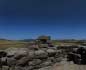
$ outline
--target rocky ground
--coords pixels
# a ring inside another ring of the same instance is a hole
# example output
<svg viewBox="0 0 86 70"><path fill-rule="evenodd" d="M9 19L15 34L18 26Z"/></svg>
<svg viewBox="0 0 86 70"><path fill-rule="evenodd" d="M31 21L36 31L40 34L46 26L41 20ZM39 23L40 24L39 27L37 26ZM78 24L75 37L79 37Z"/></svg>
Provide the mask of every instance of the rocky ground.
<svg viewBox="0 0 86 70"><path fill-rule="evenodd" d="M54 65L50 66L43 67L38 69L32 69L32 70L86 70L86 65L76 65L76 64L74 64L71 62L71 63L67 62L63 60L63 61L61 61L60 63L55 63ZM21 67L20 69L19 67L16 67L15 70L18 68L19 70L29 70L28 67ZM7 66L3 66L3 69L2 70L8 70L8 67ZM1 69L0 70L1 70ZM12 70L12 69L11 69ZM14 69L13 70L14 70Z"/></svg>
<svg viewBox="0 0 86 70"><path fill-rule="evenodd" d="M0 52L4 52L2 53L0 53L0 66L1 66L0 70L86 70L86 66L84 65L79 65L73 64L71 61L70 63L66 61L66 60L63 54L62 50L59 50L55 47L44 47L38 48L34 47L30 47L28 48L9 48L5 50L0 50Z"/></svg>
<svg viewBox="0 0 86 70"><path fill-rule="evenodd" d="M49 66L51 70L51 66L53 66L57 61L58 63L61 62L62 58L62 54L61 50L59 50L55 47L46 47L38 48L32 47L34 48L30 47L32 48L9 48L5 50L0 50L0 52L4 52L2 53L4 54L0 53L0 65L2 70L9 70L7 69L12 70L41 70L41 68L44 68Z"/></svg>

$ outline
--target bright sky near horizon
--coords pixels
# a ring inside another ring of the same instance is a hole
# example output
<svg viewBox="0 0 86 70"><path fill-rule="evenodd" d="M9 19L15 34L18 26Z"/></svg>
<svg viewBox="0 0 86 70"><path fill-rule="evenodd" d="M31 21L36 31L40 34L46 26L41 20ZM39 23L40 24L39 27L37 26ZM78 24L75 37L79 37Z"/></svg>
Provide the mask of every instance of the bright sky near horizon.
<svg viewBox="0 0 86 70"><path fill-rule="evenodd" d="M52 38L57 39L86 39L86 1L84 0L0 0L0 38L15 39L20 39L35 38L39 36L40 35L50 35Z"/></svg>

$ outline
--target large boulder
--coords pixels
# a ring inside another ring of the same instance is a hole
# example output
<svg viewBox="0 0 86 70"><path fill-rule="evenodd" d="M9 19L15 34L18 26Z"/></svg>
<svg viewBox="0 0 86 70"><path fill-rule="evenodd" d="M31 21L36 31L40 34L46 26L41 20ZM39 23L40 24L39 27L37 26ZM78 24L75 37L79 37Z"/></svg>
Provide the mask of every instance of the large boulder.
<svg viewBox="0 0 86 70"><path fill-rule="evenodd" d="M57 63L58 61L58 63L62 61L62 58L60 57L56 58L55 59Z"/></svg>
<svg viewBox="0 0 86 70"><path fill-rule="evenodd" d="M7 59L6 57L2 57L1 59L0 57L0 65L2 66L3 65L7 65L7 61L6 63Z"/></svg>
<svg viewBox="0 0 86 70"><path fill-rule="evenodd" d="M29 50L27 57L31 58L29 59L34 59L35 57L35 51L31 50Z"/></svg>
<svg viewBox="0 0 86 70"><path fill-rule="evenodd" d="M18 50L18 48L14 48L12 47L5 50L6 53L7 51L7 56L14 56L15 54Z"/></svg>
<svg viewBox="0 0 86 70"><path fill-rule="evenodd" d="M15 58L11 57L9 58L7 58L7 65L10 66L15 66L17 62L16 63L17 60Z"/></svg>
<svg viewBox="0 0 86 70"><path fill-rule="evenodd" d="M33 59L33 60L28 62L29 66L33 66L41 64L43 62L39 59Z"/></svg>
<svg viewBox="0 0 86 70"><path fill-rule="evenodd" d="M36 51L35 52L35 58L40 58L38 59L47 58L48 57L48 53L42 50L38 50Z"/></svg>
<svg viewBox="0 0 86 70"><path fill-rule="evenodd" d="M49 60L53 63L57 62L56 61L56 58L54 57L48 57L47 61L48 60Z"/></svg>
<svg viewBox="0 0 86 70"><path fill-rule="evenodd" d="M52 49L48 49L47 52L49 55L49 56L53 56L56 55L56 50Z"/></svg>
<svg viewBox="0 0 86 70"><path fill-rule="evenodd" d="M12 47L5 50L7 52L7 56L13 56L16 55L14 56L22 55L26 55L28 50L27 48L14 48Z"/></svg>
<svg viewBox="0 0 86 70"><path fill-rule="evenodd" d="M47 60L45 61L41 64L40 65L41 67L45 67L50 66L53 64L51 60Z"/></svg>
<svg viewBox="0 0 86 70"><path fill-rule="evenodd" d="M62 50L56 50L56 53L55 58L58 58L62 56Z"/></svg>
<svg viewBox="0 0 86 70"><path fill-rule="evenodd" d="M27 66L28 64L29 58L27 57L23 57L19 60L17 60L17 64L15 65L20 66Z"/></svg>
<svg viewBox="0 0 86 70"><path fill-rule="evenodd" d="M28 55L27 51L23 49L21 49L15 53L14 57L15 59L19 59Z"/></svg>

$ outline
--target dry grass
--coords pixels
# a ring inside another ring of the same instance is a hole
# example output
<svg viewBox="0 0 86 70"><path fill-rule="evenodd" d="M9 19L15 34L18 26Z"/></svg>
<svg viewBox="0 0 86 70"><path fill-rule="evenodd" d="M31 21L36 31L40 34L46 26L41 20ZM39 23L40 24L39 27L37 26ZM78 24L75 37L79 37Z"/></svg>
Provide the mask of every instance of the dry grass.
<svg viewBox="0 0 86 70"><path fill-rule="evenodd" d="M14 41L9 41L5 40L7 41L3 40L0 40L0 49L5 49L11 47L26 47L24 46L28 43L26 42Z"/></svg>

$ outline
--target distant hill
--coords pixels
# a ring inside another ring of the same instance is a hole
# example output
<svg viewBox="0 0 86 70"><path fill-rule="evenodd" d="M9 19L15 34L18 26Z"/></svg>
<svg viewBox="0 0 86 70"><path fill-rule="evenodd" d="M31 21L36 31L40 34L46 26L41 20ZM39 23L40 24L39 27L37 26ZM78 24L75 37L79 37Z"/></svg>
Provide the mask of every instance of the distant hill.
<svg viewBox="0 0 86 70"><path fill-rule="evenodd" d="M22 39L24 40L19 40L17 41L24 42L28 42L35 41L35 39Z"/></svg>

